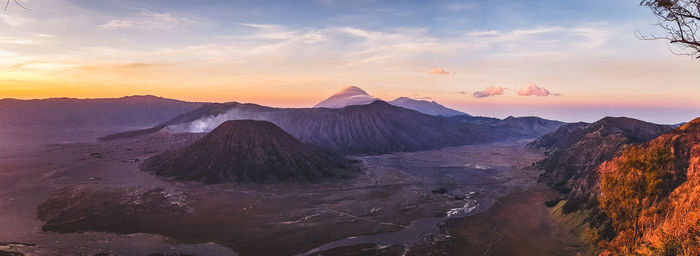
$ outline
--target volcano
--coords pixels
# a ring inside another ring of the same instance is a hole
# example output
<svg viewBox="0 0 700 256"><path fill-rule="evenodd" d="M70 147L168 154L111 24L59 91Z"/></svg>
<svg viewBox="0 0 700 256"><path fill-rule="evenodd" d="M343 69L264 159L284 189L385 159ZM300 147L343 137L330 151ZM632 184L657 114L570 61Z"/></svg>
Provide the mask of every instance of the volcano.
<svg viewBox="0 0 700 256"><path fill-rule="evenodd" d="M277 126L267 121L243 120L233 120L224 122L200 140L185 148L162 153L146 160L140 168L144 171L154 173L161 176L172 177L178 179L200 181L207 183L245 182L262 183L274 183L293 180L304 181L315 181L325 177L348 178L353 176L350 161L339 156L311 149Z"/></svg>
<svg viewBox="0 0 700 256"><path fill-rule="evenodd" d="M314 108L340 108L353 105L363 105L371 103L377 99L371 96L359 87L353 86L349 86L338 92L333 95L327 99L315 105Z"/></svg>

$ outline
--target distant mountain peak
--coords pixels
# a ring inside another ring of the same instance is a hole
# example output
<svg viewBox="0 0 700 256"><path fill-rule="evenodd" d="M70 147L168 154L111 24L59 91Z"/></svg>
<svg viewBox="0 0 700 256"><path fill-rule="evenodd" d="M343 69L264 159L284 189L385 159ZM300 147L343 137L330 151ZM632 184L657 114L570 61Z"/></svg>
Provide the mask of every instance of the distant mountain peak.
<svg viewBox="0 0 700 256"><path fill-rule="evenodd" d="M449 116L468 115L468 114L452 109L446 107L434 101L423 100L415 99L407 97L399 97L389 102L389 104L409 109L415 110L422 113L430 115L439 116Z"/></svg>
<svg viewBox="0 0 700 256"><path fill-rule="evenodd" d="M365 105L381 99L373 97L362 89L356 86L349 86L332 95L332 96L314 106L314 108L341 108L353 105ZM468 115L468 114L452 109L446 107L434 101L414 99L409 97L400 97L386 103L396 106L417 111L426 114L436 116L449 116Z"/></svg>
<svg viewBox="0 0 700 256"><path fill-rule="evenodd" d="M435 101L429 100L425 100L415 99L408 97L403 96L398 98L397 98L391 102L406 101L411 101L415 100L417 101L434 102L435 104Z"/></svg>
<svg viewBox="0 0 700 256"><path fill-rule="evenodd" d="M355 105L363 105L371 103L377 99L371 96L367 92L360 88L356 86L349 86L335 93L327 99L315 105L314 108L341 108L346 106Z"/></svg>

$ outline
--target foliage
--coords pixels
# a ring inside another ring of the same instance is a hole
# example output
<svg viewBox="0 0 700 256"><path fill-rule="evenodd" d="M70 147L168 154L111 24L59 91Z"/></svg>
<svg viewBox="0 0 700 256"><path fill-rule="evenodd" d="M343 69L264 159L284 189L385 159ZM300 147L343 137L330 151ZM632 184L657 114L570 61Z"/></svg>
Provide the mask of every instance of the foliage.
<svg viewBox="0 0 700 256"><path fill-rule="evenodd" d="M682 255L682 246L680 242L675 238L671 236L666 236L662 237L662 246L656 250L654 251L657 251L659 255L666 256L673 256Z"/></svg>
<svg viewBox="0 0 700 256"><path fill-rule="evenodd" d="M639 222L645 210L649 208L661 199L667 191L670 178L670 171L673 165L673 154L669 148L659 147L654 147L647 150L639 148L632 148L624 151L615 163L615 171L601 173L601 195L599 199L601 210L611 218L613 227L618 234L618 240L623 241L629 250L637 245L642 229Z"/></svg>
<svg viewBox="0 0 700 256"><path fill-rule="evenodd" d="M586 227L583 234L585 241L599 248L603 248L606 247L606 240L602 239L598 230L594 228L590 227Z"/></svg>
<svg viewBox="0 0 700 256"><path fill-rule="evenodd" d="M685 256L698 255L700 252L700 219L686 232L680 232L681 236L678 237L663 233L661 235L661 244L660 248L652 248L657 254L665 256Z"/></svg>

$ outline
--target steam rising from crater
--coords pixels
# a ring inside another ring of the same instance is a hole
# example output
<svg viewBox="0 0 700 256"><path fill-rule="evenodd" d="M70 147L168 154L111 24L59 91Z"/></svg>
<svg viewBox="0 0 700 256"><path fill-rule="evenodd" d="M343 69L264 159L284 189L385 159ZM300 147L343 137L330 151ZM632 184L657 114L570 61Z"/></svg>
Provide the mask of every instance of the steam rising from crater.
<svg viewBox="0 0 700 256"><path fill-rule="evenodd" d="M223 123L230 120L247 120L245 119L256 120L271 121L270 113L255 113L238 109L233 109L219 115L204 117L188 123L186 123L168 126L168 130L178 133L208 133Z"/></svg>

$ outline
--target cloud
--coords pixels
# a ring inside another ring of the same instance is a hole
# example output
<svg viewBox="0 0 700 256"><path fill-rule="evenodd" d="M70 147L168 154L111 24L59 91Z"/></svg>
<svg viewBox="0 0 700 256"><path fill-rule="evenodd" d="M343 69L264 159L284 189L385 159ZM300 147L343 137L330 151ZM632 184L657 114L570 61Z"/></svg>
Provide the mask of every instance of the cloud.
<svg viewBox="0 0 700 256"><path fill-rule="evenodd" d="M279 29L280 27L279 25L271 24L263 24L245 23L239 23L239 25L240 25L253 28L262 29Z"/></svg>
<svg viewBox="0 0 700 256"><path fill-rule="evenodd" d="M33 21L27 18L12 16L2 13L0 13L0 22L4 23L12 27L19 27L26 24L31 23L29 22Z"/></svg>
<svg viewBox="0 0 700 256"><path fill-rule="evenodd" d="M336 3L336 1L332 0L316 0L317 3L324 5L332 5Z"/></svg>
<svg viewBox="0 0 700 256"><path fill-rule="evenodd" d="M104 24L99 26L99 28L109 30L133 28L142 29L172 29L178 27L178 19L170 13L159 13L146 11L140 13L137 15L132 17L120 19L114 19Z"/></svg>
<svg viewBox="0 0 700 256"><path fill-rule="evenodd" d="M439 68L432 68L428 73L428 74L435 75L448 75L451 73Z"/></svg>
<svg viewBox="0 0 700 256"><path fill-rule="evenodd" d="M475 31L468 32L466 35L469 37L474 37L483 39L483 37L488 37L491 42L508 42L519 41L528 39L532 40L535 36L543 36L549 34L554 34L561 33L565 34L569 33L574 34L579 31L571 32L575 29L569 29L557 26L552 26L550 27L540 27L524 29L518 29L506 32L504 32L497 30Z"/></svg>
<svg viewBox="0 0 700 256"><path fill-rule="evenodd" d="M494 36L502 35L501 34L501 32L497 30L490 30L486 31L475 31L469 32L468 31L467 36L477 37Z"/></svg>
<svg viewBox="0 0 700 256"><path fill-rule="evenodd" d="M593 23L579 26L545 26L525 28L510 30L487 30L467 31L464 35L463 42L467 42L481 50L485 51L487 56L503 58L513 58L534 57L554 59L574 58L587 53L602 54L615 34L605 23Z"/></svg>
<svg viewBox="0 0 700 256"><path fill-rule="evenodd" d="M456 11L473 10L478 9L479 6L477 4L471 3L450 3L452 4L448 4L444 7L448 10L452 11Z"/></svg>
<svg viewBox="0 0 700 256"><path fill-rule="evenodd" d="M505 89L499 86L488 86L483 90L474 92L473 95L474 98L481 98L493 96L502 95Z"/></svg>
<svg viewBox="0 0 700 256"><path fill-rule="evenodd" d="M538 87L535 83L531 83L518 90L517 93L520 96L539 96L543 97L551 95L554 96L561 96L561 94L557 93L552 93L548 90L544 88Z"/></svg>
<svg viewBox="0 0 700 256"><path fill-rule="evenodd" d="M426 96L421 96L417 94L416 93L413 97L414 99L419 100L425 100L432 101L433 99L432 97Z"/></svg>
<svg viewBox="0 0 700 256"><path fill-rule="evenodd" d="M143 71L161 69L165 67L172 66L172 64L154 63L131 62L129 63L109 63L86 65L76 66L75 68L81 71L94 72L122 72Z"/></svg>
<svg viewBox="0 0 700 256"><path fill-rule="evenodd" d="M371 31L349 27L342 27L335 30L337 30L342 33L343 33L354 36L363 38L369 40L375 40L382 37L382 34L378 32Z"/></svg>
<svg viewBox="0 0 700 256"><path fill-rule="evenodd" d="M25 46L38 44L37 43L37 41L30 39L23 38L17 37L10 37L0 36L0 45L4 44L7 45L25 45Z"/></svg>

